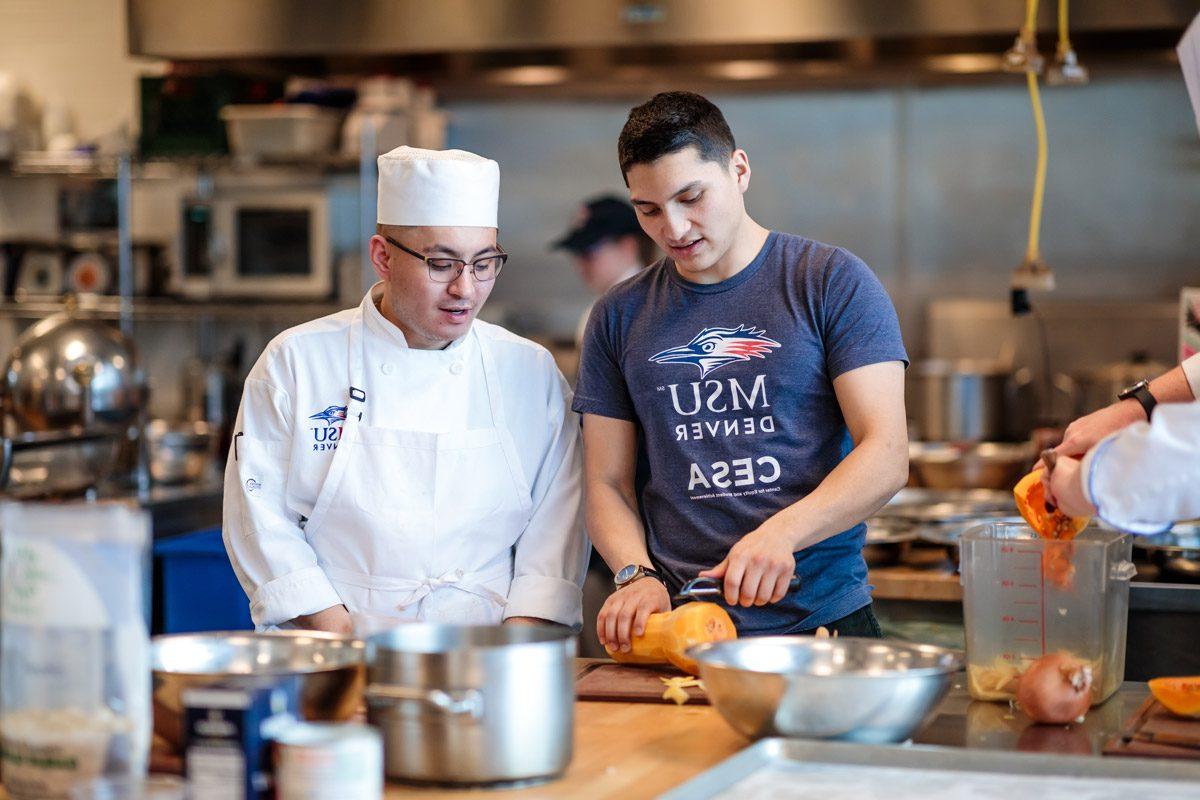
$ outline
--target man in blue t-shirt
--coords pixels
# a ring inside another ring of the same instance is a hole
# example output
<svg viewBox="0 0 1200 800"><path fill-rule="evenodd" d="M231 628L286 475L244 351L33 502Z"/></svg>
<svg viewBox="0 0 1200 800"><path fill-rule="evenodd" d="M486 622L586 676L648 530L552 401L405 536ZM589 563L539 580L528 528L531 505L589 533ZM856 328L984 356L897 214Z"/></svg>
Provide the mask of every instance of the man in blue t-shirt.
<svg viewBox="0 0 1200 800"><path fill-rule="evenodd" d="M618 143L620 164L642 227L668 257L610 290L596 305L586 331L574 408L584 416L588 527L594 545L617 575L618 587L598 614L597 627L602 644L625 650L653 612L670 610L672 594L693 577L718 578L740 635L807 632L823 626L846 635L878 636L862 551L865 518L881 507L907 480L907 443L902 380L907 359L893 305L865 263L845 250L761 227L745 212L744 197L752 171L719 109L698 94L663 93L631 111ZM802 581L799 590L787 591L794 574Z"/></svg>

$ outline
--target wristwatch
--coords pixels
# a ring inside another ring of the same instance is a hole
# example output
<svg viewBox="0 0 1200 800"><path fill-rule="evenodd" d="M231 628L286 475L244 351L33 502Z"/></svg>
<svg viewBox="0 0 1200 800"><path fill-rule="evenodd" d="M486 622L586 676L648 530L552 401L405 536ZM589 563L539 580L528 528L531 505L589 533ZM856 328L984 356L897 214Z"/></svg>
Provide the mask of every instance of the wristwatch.
<svg viewBox="0 0 1200 800"><path fill-rule="evenodd" d="M655 569L634 563L627 565L619 570L614 577L614 583L617 588L621 588L636 581L641 578L648 576L662 581L660 573Z"/></svg>
<svg viewBox="0 0 1200 800"><path fill-rule="evenodd" d="M1147 419L1149 420L1152 412L1157 404L1157 401L1149 389L1149 380L1143 379L1118 393L1118 399L1123 400L1132 398L1137 400L1141 405L1145 411Z"/></svg>

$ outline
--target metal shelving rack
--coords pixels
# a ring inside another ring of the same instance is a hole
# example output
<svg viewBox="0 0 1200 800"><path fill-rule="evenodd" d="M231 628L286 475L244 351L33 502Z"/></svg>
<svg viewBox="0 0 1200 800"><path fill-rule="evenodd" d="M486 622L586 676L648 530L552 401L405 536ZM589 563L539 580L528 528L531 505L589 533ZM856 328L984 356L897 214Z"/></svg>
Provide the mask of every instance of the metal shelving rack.
<svg viewBox="0 0 1200 800"><path fill-rule="evenodd" d="M196 300L177 298L134 298L132 291L132 251L130 229L130 202L133 180L177 179L217 172L303 171L310 173L358 173L360 180L360 200L364 208L374 203L375 164L373 155L356 159L334 154L300 160L249 160L228 155L169 158L135 159L126 154L102 156L49 153L28 153L14 161L0 163L0 173L16 177L61 176L113 179L117 181L118 229L107 234L89 234L93 239L106 238L117 240L117 295L80 296L79 308L92 315L118 321L123 332L129 335L133 321L207 320L243 318L249 313L262 320L294 324L335 312L344 306L336 301L312 301ZM16 301L0 299L0 319L37 320L64 309L62 299L49 297ZM373 231L374 214L363 213L360 225L363 244L362 259L367 259L366 240ZM362 134L363 153L374 154L375 132L368 124Z"/></svg>

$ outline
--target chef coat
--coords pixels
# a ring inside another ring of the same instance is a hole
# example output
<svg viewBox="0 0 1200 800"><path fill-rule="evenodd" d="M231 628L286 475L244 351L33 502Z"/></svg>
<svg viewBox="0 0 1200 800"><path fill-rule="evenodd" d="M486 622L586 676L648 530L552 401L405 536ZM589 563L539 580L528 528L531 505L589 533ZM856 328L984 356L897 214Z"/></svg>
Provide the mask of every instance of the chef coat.
<svg viewBox="0 0 1200 800"><path fill-rule="evenodd" d="M469 333L442 350L409 349L400 329L383 317L377 307L383 285L377 283L358 306L285 331L270 343L248 376L225 474L223 538L235 571L250 600L252 620L261 629L344 603L362 634L404 619L490 624L512 616L538 617L574 627L581 623L581 589L589 547L582 524L580 426L565 382L547 350L499 327L475 319Z"/></svg>
<svg viewBox="0 0 1200 800"><path fill-rule="evenodd" d="M1082 458L1081 471L1084 495L1097 508L1100 519L1114 527L1134 533L1149 534L1164 532L1180 519L1200 518L1200 401L1160 404L1155 407L1151 421L1136 423L1101 440Z"/></svg>
<svg viewBox="0 0 1200 800"><path fill-rule="evenodd" d="M1182 362L1181 366L1194 398L1200 402L1200 353L1196 353L1186 359Z"/></svg>

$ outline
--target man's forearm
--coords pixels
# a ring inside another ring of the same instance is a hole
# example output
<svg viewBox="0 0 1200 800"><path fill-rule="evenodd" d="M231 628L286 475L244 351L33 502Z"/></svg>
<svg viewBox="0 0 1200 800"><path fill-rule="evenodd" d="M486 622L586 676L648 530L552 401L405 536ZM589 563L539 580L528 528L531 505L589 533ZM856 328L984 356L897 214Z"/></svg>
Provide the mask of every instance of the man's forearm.
<svg viewBox="0 0 1200 800"><path fill-rule="evenodd" d="M1162 403L1189 402L1197 398L1193 397L1193 393L1182 366L1178 366L1151 381L1148 387L1157 402Z"/></svg>
<svg viewBox="0 0 1200 800"><path fill-rule="evenodd" d="M781 525L792 535L793 549L798 551L846 530L875 513L907 482L907 442L894 442L877 438L865 439L807 496L776 513L768 522Z"/></svg>
<svg viewBox="0 0 1200 800"><path fill-rule="evenodd" d="M631 497L612 485L602 482L591 482L587 488L586 515L589 535L595 548L614 572L631 563L650 565L650 561L644 531Z"/></svg>

